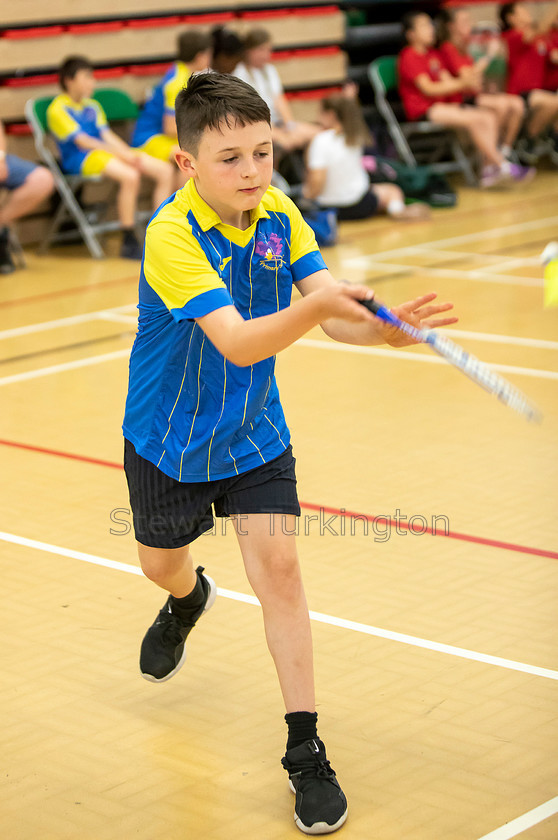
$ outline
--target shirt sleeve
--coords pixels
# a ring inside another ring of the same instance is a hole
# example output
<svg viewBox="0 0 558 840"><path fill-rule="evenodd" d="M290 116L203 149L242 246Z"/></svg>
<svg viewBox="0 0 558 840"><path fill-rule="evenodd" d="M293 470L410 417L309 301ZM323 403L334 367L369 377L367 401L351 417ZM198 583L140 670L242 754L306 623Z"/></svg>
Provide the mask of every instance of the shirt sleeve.
<svg viewBox="0 0 558 840"><path fill-rule="evenodd" d="M80 133L82 129L78 123L69 112L61 98L56 98L51 104L47 111L47 121L49 130L56 139L60 141L66 141Z"/></svg>
<svg viewBox="0 0 558 840"><path fill-rule="evenodd" d="M174 72L170 78L163 84L163 92L164 110L165 114L173 116L175 113L175 101L183 85L183 81L177 68L175 67Z"/></svg>
<svg viewBox="0 0 558 840"><path fill-rule="evenodd" d="M308 148L307 157L308 170L312 170L327 169L329 158L327 146L327 138L324 132L322 132L313 138Z"/></svg>
<svg viewBox="0 0 558 840"><path fill-rule="evenodd" d="M146 282L165 304L175 321L189 320L201 317L217 309L234 304L227 288L217 272L213 269L199 244L192 234L177 224L167 222L155 223L148 226L146 237L143 271Z"/></svg>

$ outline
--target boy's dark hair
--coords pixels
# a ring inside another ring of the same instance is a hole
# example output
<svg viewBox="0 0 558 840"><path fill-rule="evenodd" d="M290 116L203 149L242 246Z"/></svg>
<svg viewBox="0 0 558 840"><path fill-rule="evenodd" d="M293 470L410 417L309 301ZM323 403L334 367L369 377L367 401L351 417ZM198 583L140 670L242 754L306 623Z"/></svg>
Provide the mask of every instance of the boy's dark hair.
<svg viewBox="0 0 558 840"><path fill-rule="evenodd" d="M512 27L508 20L509 15L513 13L517 2L509 2L501 5L499 11L499 15L501 27L503 31L509 30Z"/></svg>
<svg viewBox="0 0 558 840"><path fill-rule="evenodd" d="M239 36L234 32L222 26L216 26L211 32L211 36L214 55L240 56L243 50L243 43Z"/></svg>
<svg viewBox="0 0 558 840"><path fill-rule="evenodd" d="M208 50L212 47L212 39L209 33L193 30L189 30L180 34L177 40L178 54L179 60L185 63L191 62L200 52L204 52Z"/></svg>
<svg viewBox="0 0 558 840"><path fill-rule="evenodd" d="M414 27L416 19L424 15L428 15L428 13L420 10L415 9L404 14L402 18L402 28L403 34L406 40L408 34Z"/></svg>
<svg viewBox="0 0 558 840"><path fill-rule="evenodd" d="M70 56L63 62L59 69L59 83L62 89L65 91L67 90L67 81L74 79L77 73L81 70L92 70L93 68L88 59L82 56Z"/></svg>
<svg viewBox="0 0 558 840"><path fill-rule="evenodd" d="M236 123L242 127L259 122L271 123L269 107L252 86L233 76L211 72L195 74L191 76L186 87L179 92L175 104L175 109L179 146L184 150L196 155L201 137L206 128L219 129L224 123L232 128Z"/></svg>

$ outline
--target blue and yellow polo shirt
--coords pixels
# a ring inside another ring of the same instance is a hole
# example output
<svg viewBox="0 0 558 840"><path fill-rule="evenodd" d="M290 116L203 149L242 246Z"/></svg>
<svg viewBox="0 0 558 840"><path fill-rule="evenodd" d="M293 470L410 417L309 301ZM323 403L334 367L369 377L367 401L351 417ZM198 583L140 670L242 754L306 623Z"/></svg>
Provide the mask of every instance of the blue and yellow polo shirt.
<svg viewBox="0 0 558 840"><path fill-rule="evenodd" d="M290 306L292 283L326 267L313 234L294 204L280 190L270 187L252 213L251 226L245 231L226 225L198 194L193 178L158 209L147 229L139 286L139 325L130 360L129 386L123 430L139 454L168 475L182 482L204 482L243 473L275 458L287 448L290 439L274 375L275 356L246 367L239 367L224 358L194 320L222 307L233 304L246 320L270 314Z"/></svg>
<svg viewBox="0 0 558 840"><path fill-rule="evenodd" d="M191 73L189 67L184 62L176 61L169 69L163 78L154 88L150 97L146 102L143 109L138 118L131 142L131 146L138 147L143 146L151 137L163 133L163 118L165 114L173 116L175 112L175 101L178 94L186 85Z"/></svg>
<svg viewBox="0 0 558 840"><path fill-rule="evenodd" d="M52 101L47 110L47 122L49 130L56 140L60 151L62 169L69 174L80 174L82 165L90 150L81 149L75 142L75 138L78 134L83 133L91 137L102 140L104 131L108 128L106 116L100 103L94 99L84 99L77 103L67 94L60 94Z"/></svg>

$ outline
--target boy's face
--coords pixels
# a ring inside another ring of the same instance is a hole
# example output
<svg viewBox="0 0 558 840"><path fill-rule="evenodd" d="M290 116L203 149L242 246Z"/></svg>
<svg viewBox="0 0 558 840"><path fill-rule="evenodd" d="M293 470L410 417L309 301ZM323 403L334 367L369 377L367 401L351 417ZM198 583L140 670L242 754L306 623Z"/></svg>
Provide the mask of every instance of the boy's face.
<svg viewBox="0 0 558 840"><path fill-rule="evenodd" d="M95 87L95 81L92 70L83 68L78 71L73 78L66 80L66 86L68 94L76 101L86 98L91 98Z"/></svg>
<svg viewBox="0 0 558 840"><path fill-rule="evenodd" d="M177 153L176 160L180 169L194 178L198 193L218 214L225 223L239 226L244 213L255 208L270 185L273 171L273 158L270 126L264 121L244 126L233 124L231 128L225 124L220 129L206 129L201 137L196 155L183 151Z"/></svg>
<svg viewBox="0 0 558 840"><path fill-rule="evenodd" d="M433 45L435 41L435 31L433 23L430 17L426 14L420 14L414 19L413 28L409 31L408 36L409 42L415 46L424 47L429 47Z"/></svg>

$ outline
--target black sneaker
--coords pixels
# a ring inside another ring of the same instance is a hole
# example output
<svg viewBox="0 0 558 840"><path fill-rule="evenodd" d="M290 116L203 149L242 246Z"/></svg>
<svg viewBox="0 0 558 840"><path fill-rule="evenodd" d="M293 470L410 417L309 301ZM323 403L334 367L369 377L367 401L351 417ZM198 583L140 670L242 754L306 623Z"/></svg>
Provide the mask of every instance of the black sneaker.
<svg viewBox="0 0 558 840"><path fill-rule="evenodd" d="M125 259L136 260L141 260L143 251L142 247L134 235L126 232L123 238L120 250L120 257Z"/></svg>
<svg viewBox="0 0 558 840"><path fill-rule="evenodd" d="M10 251L9 232L7 227L0 228L0 274L8 274L15 271L15 266Z"/></svg>
<svg viewBox="0 0 558 840"><path fill-rule="evenodd" d="M530 138L524 137L517 142L516 147L517 154L521 162L528 165L532 165L537 163L541 155L541 151L540 144L536 138Z"/></svg>
<svg viewBox="0 0 558 840"><path fill-rule="evenodd" d="M294 818L297 827L306 834L327 834L335 831L343 825L347 817L347 800L327 759L324 743L319 739L313 739L287 751L281 762L289 774L289 785L296 796Z"/></svg>
<svg viewBox="0 0 558 840"><path fill-rule="evenodd" d="M174 615L171 611L170 596L153 624L146 633L142 643L140 655L140 669L143 677L147 680L153 682L163 682L175 675L185 662L186 657L185 640L189 633L203 613L208 611L215 601L217 590L215 582L208 576L203 573L203 567L197 567L196 572L200 580L206 596L203 605L194 611L187 619Z"/></svg>

